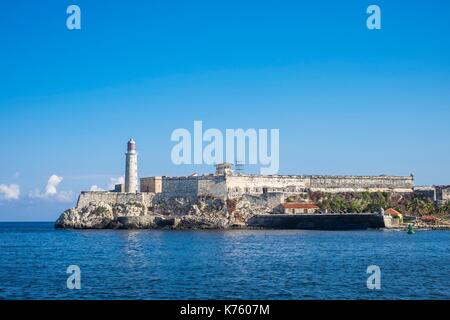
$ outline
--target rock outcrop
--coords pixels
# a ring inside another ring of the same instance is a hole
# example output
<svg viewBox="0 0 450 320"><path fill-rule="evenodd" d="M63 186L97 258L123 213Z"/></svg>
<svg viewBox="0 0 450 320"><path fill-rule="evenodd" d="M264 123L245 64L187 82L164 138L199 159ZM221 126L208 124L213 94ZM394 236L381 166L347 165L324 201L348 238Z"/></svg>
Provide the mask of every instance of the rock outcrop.
<svg viewBox="0 0 450 320"><path fill-rule="evenodd" d="M158 229L162 228L179 229L222 229L245 226L246 220L255 214L268 209L260 205L254 205L245 197L228 201L212 197L182 198L165 197L161 195L153 197L150 204L135 202L106 203L93 201L86 205L66 210L58 219L55 224L55 228L84 229Z"/></svg>
<svg viewBox="0 0 450 320"><path fill-rule="evenodd" d="M143 204L130 202L131 203L122 203L113 205L103 202L95 203L93 202L88 205L80 208L74 208L66 210L58 219L54 225L58 228L89 229L101 229L110 227L110 223L122 216L133 217L145 217L148 213L147 209Z"/></svg>
<svg viewBox="0 0 450 320"><path fill-rule="evenodd" d="M310 214L294 215L273 213L280 213L280 202L274 201L275 197L246 195L229 199L207 196L194 198L190 197L171 197L161 194L126 194L96 193L91 195L85 194L79 199L77 206L64 212L55 223L55 228L80 229L218 229L241 228L267 228L329 230L340 230L374 228L384 227L386 223L382 214L322 214L318 215Z"/></svg>

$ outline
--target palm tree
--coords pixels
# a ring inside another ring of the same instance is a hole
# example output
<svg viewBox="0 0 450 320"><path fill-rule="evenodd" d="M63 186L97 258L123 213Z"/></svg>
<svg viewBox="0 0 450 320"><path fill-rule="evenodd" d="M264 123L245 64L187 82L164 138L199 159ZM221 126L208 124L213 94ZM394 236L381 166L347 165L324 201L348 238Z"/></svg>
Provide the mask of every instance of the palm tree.
<svg viewBox="0 0 450 320"><path fill-rule="evenodd" d="M436 214L436 209L434 203L430 201L421 199L419 198L415 198L408 204L407 208L410 213L414 213L414 214L422 216L427 215L431 215Z"/></svg>
<svg viewBox="0 0 450 320"><path fill-rule="evenodd" d="M450 215L450 201L448 201L445 204L441 205L440 209L439 207L439 213L445 215L445 214Z"/></svg>

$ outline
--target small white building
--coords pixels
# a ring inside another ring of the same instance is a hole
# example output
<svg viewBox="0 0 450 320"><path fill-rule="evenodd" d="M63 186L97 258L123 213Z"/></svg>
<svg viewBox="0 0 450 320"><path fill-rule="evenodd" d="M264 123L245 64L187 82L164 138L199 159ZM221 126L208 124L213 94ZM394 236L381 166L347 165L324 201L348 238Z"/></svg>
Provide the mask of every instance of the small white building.
<svg viewBox="0 0 450 320"><path fill-rule="evenodd" d="M283 203L282 205L284 214L309 214L318 213L320 209L316 204L312 203Z"/></svg>

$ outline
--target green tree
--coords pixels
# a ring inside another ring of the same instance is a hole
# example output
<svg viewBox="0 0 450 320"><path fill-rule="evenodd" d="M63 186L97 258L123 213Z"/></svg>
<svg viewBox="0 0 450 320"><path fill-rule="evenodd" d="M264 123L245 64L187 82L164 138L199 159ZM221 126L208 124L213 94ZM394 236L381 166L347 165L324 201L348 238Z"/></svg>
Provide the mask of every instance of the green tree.
<svg viewBox="0 0 450 320"><path fill-rule="evenodd" d="M450 215L450 201L447 201L446 203L440 206L439 210L439 214L446 215Z"/></svg>
<svg viewBox="0 0 450 320"><path fill-rule="evenodd" d="M407 207L409 212L419 216L432 215L436 214L436 208L433 202L432 202L428 200L421 199L416 197L409 203Z"/></svg>

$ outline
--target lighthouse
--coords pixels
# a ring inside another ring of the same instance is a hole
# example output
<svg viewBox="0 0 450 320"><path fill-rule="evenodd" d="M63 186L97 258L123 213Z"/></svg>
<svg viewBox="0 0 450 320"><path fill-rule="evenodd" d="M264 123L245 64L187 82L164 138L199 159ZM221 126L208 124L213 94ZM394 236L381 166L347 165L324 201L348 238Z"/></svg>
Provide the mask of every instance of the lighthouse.
<svg viewBox="0 0 450 320"><path fill-rule="evenodd" d="M137 163L137 157L136 144L134 140L130 139L127 145L126 161L125 182L125 192L130 193L137 193L138 189Z"/></svg>

